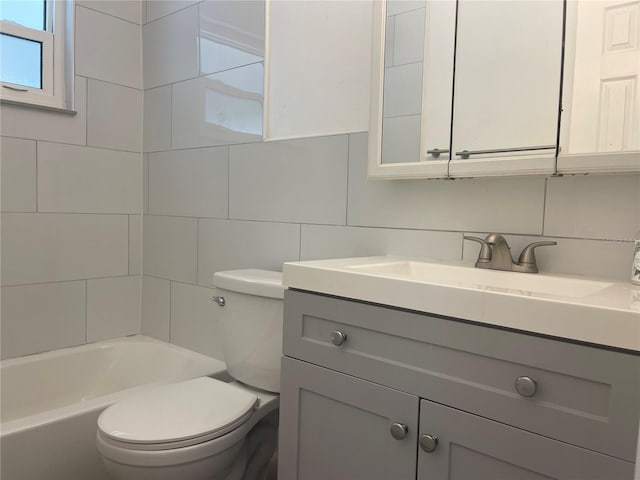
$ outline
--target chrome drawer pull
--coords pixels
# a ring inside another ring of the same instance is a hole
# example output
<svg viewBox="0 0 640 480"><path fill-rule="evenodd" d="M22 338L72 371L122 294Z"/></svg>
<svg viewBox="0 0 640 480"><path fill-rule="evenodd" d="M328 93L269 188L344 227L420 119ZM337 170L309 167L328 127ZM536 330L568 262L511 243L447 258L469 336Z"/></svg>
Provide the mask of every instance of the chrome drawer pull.
<svg viewBox="0 0 640 480"><path fill-rule="evenodd" d="M545 150L556 149L556 145L547 145L545 146L519 147L497 149L481 150L470 151L468 150L463 150L455 153L456 155L461 156L462 159L468 159L472 155L503 153L515 152L524 151Z"/></svg>
<svg viewBox="0 0 640 480"><path fill-rule="evenodd" d="M438 443L438 437L434 435L424 434L419 438L419 444L422 450L428 453L432 453L436 450Z"/></svg>
<svg viewBox="0 0 640 480"><path fill-rule="evenodd" d="M390 428L390 432L392 437L397 440L401 440L405 438L408 430L408 427L405 425L397 422L392 424Z"/></svg>
<svg viewBox="0 0 640 480"><path fill-rule="evenodd" d="M515 384L515 389L521 396L526 397L531 397L535 395L537 391L537 385L536 381L531 378L527 376L521 376L516 379Z"/></svg>
<svg viewBox="0 0 640 480"><path fill-rule="evenodd" d="M344 333L338 330L335 330L331 332L330 337L331 342L336 346L340 346L347 340L347 336L346 333Z"/></svg>
<svg viewBox="0 0 640 480"><path fill-rule="evenodd" d="M445 153L449 153L450 150L448 149L440 149L437 148L428 150L427 151L426 153L431 155L435 158L439 158L440 154Z"/></svg>

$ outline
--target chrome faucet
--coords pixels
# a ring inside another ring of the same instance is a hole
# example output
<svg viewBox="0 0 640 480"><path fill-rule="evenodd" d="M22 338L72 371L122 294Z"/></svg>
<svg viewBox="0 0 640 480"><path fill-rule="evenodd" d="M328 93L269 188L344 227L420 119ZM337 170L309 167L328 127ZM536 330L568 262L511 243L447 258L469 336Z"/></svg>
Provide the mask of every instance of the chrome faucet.
<svg viewBox="0 0 640 480"><path fill-rule="evenodd" d="M464 236L464 240L469 240L477 242L481 244L481 249L474 267L481 268L528 273L538 273L538 269L534 251L536 247L557 245L556 241L542 241L529 244L522 251L517 262L513 261L509 246L505 238L501 234L491 233L484 240L478 237Z"/></svg>

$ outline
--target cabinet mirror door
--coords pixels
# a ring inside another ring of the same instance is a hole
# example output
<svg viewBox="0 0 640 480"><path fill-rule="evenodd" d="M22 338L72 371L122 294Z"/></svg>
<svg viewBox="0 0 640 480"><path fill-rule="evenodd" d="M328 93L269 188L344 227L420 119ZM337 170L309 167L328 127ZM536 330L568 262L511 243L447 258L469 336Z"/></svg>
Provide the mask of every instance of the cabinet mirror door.
<svg viewBox="0 0 640 480"><path fill-rule="evenodd" d="M370 132L370 176L382 178L431 177L446 177L450 153L451 100L452 96L456 0L432 1L428 0L406 1L391 1L374 3L374 23L381 34L374 36L374 49L373 68L379 72L372 85L371 123Z"/></svg>
<svg viewBox="0 0 640 480"><path fill-rule="evenodd" d="M640 171L640 45L640 1L608 0L578 1L571 0L567 2L566 40L561 145L558 161L558 173L568 173Z"/></svg>

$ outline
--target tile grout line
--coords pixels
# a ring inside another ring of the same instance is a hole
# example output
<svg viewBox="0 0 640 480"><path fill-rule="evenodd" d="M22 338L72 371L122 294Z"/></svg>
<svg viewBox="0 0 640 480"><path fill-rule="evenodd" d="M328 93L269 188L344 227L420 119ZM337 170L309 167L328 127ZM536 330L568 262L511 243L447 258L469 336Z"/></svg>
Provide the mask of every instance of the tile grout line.
<svg viewBox="0 0 640 480"><path fill-rule="evenodd" d="M81 3L83 4L76 4L76 7L83 8L99 14L101 14L112 18L118 20L131 24L137 27L142 27L142 23L139 24L130 20L122 18L106 12L101 11L91 7L86 3Z"/></svg>
<svg viewBox="0 0 640 480"><path fill-rule="evenodd" d="M545 234L545 222L546 214L547 198L547 194L548 178L545 177L544 187L542 215L542 222L541 235L544 236Z"/></svg>
<svg viewBox="0 0 640 480"><path fill-rule="evenodd" d="M119 153L123 153L140 154L140 151L136 151L117 149L95 146L84 144L55 141L48 140L37 138L20 137L16 136L4 135L0 135L0 138L4 138L11 139L29 141L35 142L48 143L58 145L63 145L73 147L84 148L88 148L112 152ZM172 150L165 150L161 151L152 152L155 153L169 152ZM214 147L201 147L204 148L216 148ZM189 149L183 149L186 150L191 150Z"/></svg>
<svg viewBox="0 0 640 480"><path fill-rule="evenodd" d="M39 211L39 197L38 193L39 187L38 177L39 157L39 149L38 147L39 141L36 141L35 150L36 157L35 160L35 199L36 203L35 208L37 214Z"/></svg>
<svg viewBox="0 0 640 480"><path fill-rule="evenodd" d="M80 74L75 74L75 76L86 79L87 81L91 80L92 81L104 83L114 86L125 88L143 93L145 89L137 87L134 87L116 82L112 81Z"/></svg>
<svg viewBox="0 0 640 480"><path fill-rule="evenodd" d="M86 279L84 280L85 286L85 343L89 342L88 341L88 280Z"/></svg>

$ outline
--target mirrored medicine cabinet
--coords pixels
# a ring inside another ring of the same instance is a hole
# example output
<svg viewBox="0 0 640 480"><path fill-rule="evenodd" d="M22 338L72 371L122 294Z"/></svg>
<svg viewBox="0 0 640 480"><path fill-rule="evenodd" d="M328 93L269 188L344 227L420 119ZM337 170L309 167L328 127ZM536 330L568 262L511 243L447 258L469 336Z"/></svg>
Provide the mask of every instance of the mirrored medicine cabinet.
<svg viewBox="0 0 640 480"><path fill-rule="evenodd" d="M613 0L524 0L509 2L497 0L407 0L374 1L371 106L368 178L448 178L540 174L640 172L640 2Z"/></svg>

